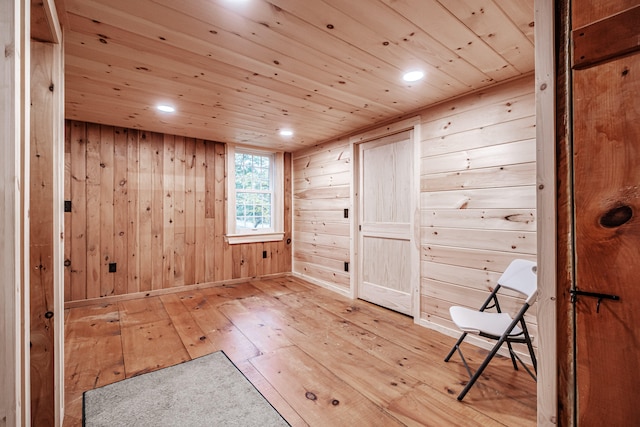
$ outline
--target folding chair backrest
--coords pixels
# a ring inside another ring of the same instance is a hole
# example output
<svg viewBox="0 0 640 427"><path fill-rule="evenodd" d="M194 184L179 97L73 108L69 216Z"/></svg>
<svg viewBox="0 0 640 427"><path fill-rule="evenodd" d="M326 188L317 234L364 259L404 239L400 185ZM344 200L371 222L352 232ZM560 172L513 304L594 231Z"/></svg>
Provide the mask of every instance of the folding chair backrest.
<svg viewBox="0 0 640 427"><path fill-rule="evenodd" d="M526 296L526 301L530 306L533 302L537 294L537 273L536 275L537 266L535 262L521 259L513 260L498 280L498 284L504 287L520 293Z"/></svg>

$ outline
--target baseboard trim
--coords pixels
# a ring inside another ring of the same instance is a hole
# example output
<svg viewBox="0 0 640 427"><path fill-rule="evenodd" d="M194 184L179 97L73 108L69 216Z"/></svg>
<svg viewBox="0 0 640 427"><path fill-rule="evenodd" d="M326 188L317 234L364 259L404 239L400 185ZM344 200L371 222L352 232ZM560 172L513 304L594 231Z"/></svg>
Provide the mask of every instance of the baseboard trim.
<svg viewBox="0 0 640 427"><path fill-rule="evenodd" d="M74 301L69 301L64 304L65 309L89 306L95 305L112 304L121 301L152 297L190 291L198 290L227 285L232 285L266 279L291 276L289 272L252 277L233 279L221 281L209 282L170 288L139 292L129 294L108 296Z"/></svg>
<svg viewBox="0 0 640 427"><path fill-rule="evenodd" d="M350 290L346 290L331 283L320 279L315 278L296 272L292 272L291 275L298 278L306 281L318 286L332 291L342 295L348 298L353 299L353 297L350 292Z"/></svg>

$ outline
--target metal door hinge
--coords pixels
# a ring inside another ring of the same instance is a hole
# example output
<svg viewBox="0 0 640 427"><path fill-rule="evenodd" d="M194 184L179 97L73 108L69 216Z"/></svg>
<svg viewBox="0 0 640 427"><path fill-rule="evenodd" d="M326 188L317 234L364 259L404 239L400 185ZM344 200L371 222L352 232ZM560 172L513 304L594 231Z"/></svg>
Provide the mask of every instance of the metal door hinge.
<svg viewBox="0 0 640 427"><path fill-rule="evenodd" d="M620 301L620 297L616 295L600 293L596 293L592 292L582 291L576 288L569 291L571 295L571 302L574 303L576 302L578 296L582 296L594 298L597 298L596 313L600 313L599 312L600 305L603 299L607 299L616 301Z"/></svg>

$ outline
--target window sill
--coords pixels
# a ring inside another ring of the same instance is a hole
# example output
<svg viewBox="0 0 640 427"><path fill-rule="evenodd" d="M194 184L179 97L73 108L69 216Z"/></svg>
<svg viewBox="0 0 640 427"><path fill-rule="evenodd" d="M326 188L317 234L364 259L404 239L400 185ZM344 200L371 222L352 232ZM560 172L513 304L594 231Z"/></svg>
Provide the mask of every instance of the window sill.
<svg viewBox="0 0 640 427"><path fill-rule="evenodd" d="M254 233L226 235L225 238L227 242L231 245L235 244L250 243L259 243L268 242L279 241L283 240L284 236L284 232L277 232L273 233Z"/></svg>

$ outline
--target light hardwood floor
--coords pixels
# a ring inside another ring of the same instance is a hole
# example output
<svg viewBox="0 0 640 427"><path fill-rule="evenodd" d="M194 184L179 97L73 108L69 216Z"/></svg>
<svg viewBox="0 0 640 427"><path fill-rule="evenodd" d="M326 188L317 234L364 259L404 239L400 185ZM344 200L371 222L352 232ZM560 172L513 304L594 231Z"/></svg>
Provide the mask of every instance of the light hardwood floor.
<svg viewBox="0 0 640 427"><path fill-rule="evenodd" d="M508 358L496 357L462 403L455 398L469 377L456 354L448 364L442 361L455 339L414 324L411 318L362 301L353 301L293 277L283 277L133 300L67 309L65 315L65 426L81 425L82 393L87 390L204 355L222 349L292 426L390 426L394 425L467 426L535 426L536 410L536 384L523 370L514 371ZM477 366L487 352L467 345L465 353L471 365Z"/></svg>

